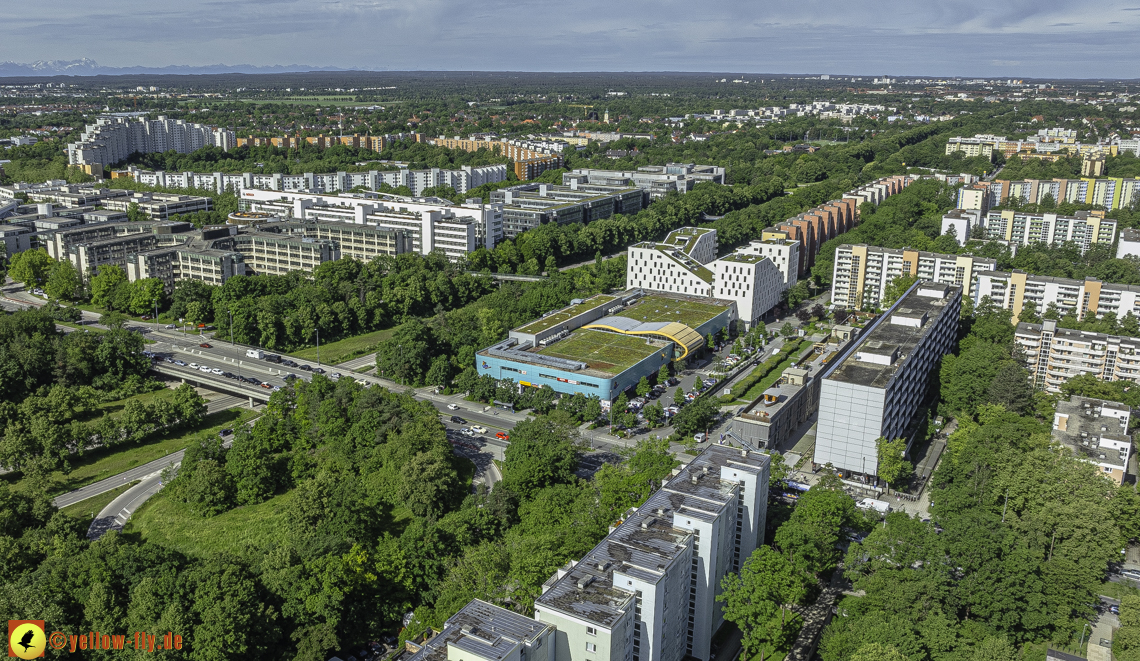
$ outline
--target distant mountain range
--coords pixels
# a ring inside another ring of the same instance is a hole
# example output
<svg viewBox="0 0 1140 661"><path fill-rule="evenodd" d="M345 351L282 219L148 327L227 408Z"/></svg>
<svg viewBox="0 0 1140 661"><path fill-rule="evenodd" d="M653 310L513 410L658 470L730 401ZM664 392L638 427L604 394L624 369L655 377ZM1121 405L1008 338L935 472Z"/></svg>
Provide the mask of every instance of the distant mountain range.
<svg viewBox="0 0 1140 661"><path fill-rule="evenodd" d="M350 71L351 69L294 64L269 66L235 65L177 66L155 67L104 67L91 59L38 61L30 63L0 62L0 77L35 76L55 76L59 75L80 76L147 74L182 74L189 75L200 74L245 73L252 74L321 71Z"/></svg>

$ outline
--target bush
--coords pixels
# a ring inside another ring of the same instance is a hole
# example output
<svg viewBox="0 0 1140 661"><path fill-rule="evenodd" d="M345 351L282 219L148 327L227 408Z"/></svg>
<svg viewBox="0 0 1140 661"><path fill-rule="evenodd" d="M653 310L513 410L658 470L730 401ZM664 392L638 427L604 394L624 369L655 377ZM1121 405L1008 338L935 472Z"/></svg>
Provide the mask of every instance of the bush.
<svg viewBox="0 0 1140 661"><path fill-rule="evenodd" d="M718 398L720 402L726 404L734 401L746 393L753 386L769 374L790 356L802 350L809 341L804 340L793 344L788 344L779 352L754 369L749 375L740 380L732 387L730 395L723 395Z"/></svg>

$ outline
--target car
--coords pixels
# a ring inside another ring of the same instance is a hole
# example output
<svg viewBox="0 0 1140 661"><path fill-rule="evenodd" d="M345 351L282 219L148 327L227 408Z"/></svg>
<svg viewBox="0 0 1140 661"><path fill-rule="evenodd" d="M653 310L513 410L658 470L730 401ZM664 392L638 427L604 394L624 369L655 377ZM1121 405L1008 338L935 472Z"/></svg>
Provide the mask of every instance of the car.
<svg viewBox="0 0 1140 661"><path fill-rule="evenodd" d="M483 434L487 432L486 428L480 425L472 425L471 430L477 434Z"/></svg>
<svg viewBox="0 0 1140 661"><path fill-rule="evenodd" d="M200 372L210 373L211 369L207 366L206 365L202 365L198 368Z"/></svg>
<svg viewBox="0 0 1140 661"><path fill-rule="evenodd" d="M223 375L224 373L223 369L218 368L214 368L210 370L212 374L219 375Z"/></svg>
<svg viewBox="0 0 1140 661"><path fill-rule="evenodd" d="M453 414L450 418L451 422L459 424L464 424L466 421L462 418L458 416L454 415Z"/></svg>
<svg viewBox="0 0 1140 661"><path fill-rule="evenodd" d="M273 385L267 382L263 382L259 385L263 388L268 389L272 389Z"/></svg>
<svg viewBox="0 0 1140 661"><path fill-rule="evenodd" d="M173 358L169 357L164 357L163 360L168 363L174 363L176 362Z"/></svg>
<svg viewBox="0 0 1140 661"><path fill-rule="evenodd" d="M503 432L497 432L495 435L496 438L500 440L505 440L503 441L509 440L509 435Z"/></svg>
<svg viewBox="0 0 1140 661"><path fill-rule="evenodd" d="M234 378L234 374L233 374L229 372L222 372L222 376L225 378Z"/></svg>
<svg viewBox="0 0 1140 661"><path fill-rule="evenodd" d="M42 289L38 288L34 288L32 291L33 294L43 296L44 292Z"/></svg>
<svg viewBox="0 0 1140 661"><path fill-rule="evenodd" d="M703 433L698 433L694 435L694 441L698 443L703 443L706 439L706 434L702 432Z"/></svg>
<svg viewBox="0 0 1140 661"><path fill-rule="evenodd" d="M277 392L281 390L282 388L279 386L274 386L271 388L271 392Z"/></svg>
<svg viewBox="0 0 1140 661"><path fill-rule="evenodd" d="M283 360L280 364L284 365L284 366L296 368L298 365L295 361L289 360Z"/></svg>
<svg viewBox="0 0 1140 661"><path fill-rule="evenodd" d="M185 366L187 365L184 361L178 360L173 360L174 364L178 366Z"/></svg>
<svg viewBox="0 0 1140 661"><path fill-rule="evenodd" d="M1126 578L1134 580L1140 580L1140 572L1133 570L1125 570L1119 573Z"/></svg>
<svg viewBox="0 0 1140 661"><path fill-rule="evenodd" d="M152 319L153 318L149 315L144 315L139 318L143 321L148 321Z"/></svg>
<svg viewBox="0 0 1140 661"><path fill-rule="evenodd" d="M200 349L201 348L212 348L212 345L204 342L199 344Z"/></svg>
<svg viewBox="0 0 1140 661"><path fill-rule="evenodd" d="M318 367L314 367L316 368L312 368L312 371L317 374L325 374L326 370L323 370L325 369Z"/></svg>
<svg viewBox="0 0 1140 661"><path fill-rule="evenodd" d="M283 360L281 356L274 354L264 354L264 360L270 362L279 364L283 362Z"/></svg>
<svg viewBox="0 0 1140 661"><path fill-rule="evenodd" d="M1110 607L1110 611L1115 614L1119 614L1119 606L1117 605L1111 605Z"/></svg>
<svg viewBox="0 0 1140 661"><path fill-rule="evenodd" d="M164 328L169 329L175 329L177 325L173 324L166 324L164 327Z"/></svg>
<svg viewBox="0 0 1140 661"><path fill-rule="evenodd" d="M471 435L472 432L471 432L470 428L464 427L459 430L460 433L466 435Z"/></svg>
<svg viewBox="0 0 1140 661"><path fill-rule="evenodd" d="M305 371L312 371L312 367L306 364L301 364L303 365L299 365L298 369Z"/></svg>
<svg viewBox="0 0 1140 661"><path fill-rule="evenodd" d="M670 377L667 382L669 386L675 386L680 383L680 379L676 377Z"/></svg>
<svg viewBox="0 0 1140 661"><path fill-rule="evenodd" d="M451 403L446 406L450 410L457 410L460 408L458 404L452 403Z"/></svg>
<svg viewBox="0 0 1140 661"><path fill-rule="evenodd" d="M364 379L356 379L356 383L366 388L370 386L371 384L367 381Z"/></svg>
<svg viewBox="0 0 1140 661"><path fill-rule="evenodd" d="M260 385L261 382L257 379L252 377L244 377L243 380L247 383L253 385Z"/></svg>
<svg viewBox="0 0 1140 661"><path fill-rule="evenodd" d="M329 375L329 378L334 381L338 381L343 376L339 373L333 373Z"/></svg>
<svg viewBox="0 0 1140 661"><path fill-rule="evenodd" d="M219 436L223 436L221 437L227 436L233 433L233 429L231 428L227 428L219 431Z"/></svg>
<svg viewBox="0 0 1140 661"><path fill-rule="evenodd" d="M191 362L188 366L192 369L198 369L199 365L195 362ZM187 364L183 363L181 364L185 365Z"/></svg>

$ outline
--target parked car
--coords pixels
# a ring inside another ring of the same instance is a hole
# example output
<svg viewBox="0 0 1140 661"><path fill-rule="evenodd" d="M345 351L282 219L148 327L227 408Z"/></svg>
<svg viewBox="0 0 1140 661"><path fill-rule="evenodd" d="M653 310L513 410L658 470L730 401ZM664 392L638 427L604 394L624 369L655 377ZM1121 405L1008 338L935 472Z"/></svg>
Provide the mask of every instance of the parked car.
<svg viewBox="0 0 1140 661"><path fill-rule="evenodd" d="M200 372L209 373L211 370L208 366L202 365L198 368Z"/></svg>
<svg viewBox="0 0 1140 661"><path fill-rule="evenodd" d="M339 373L333 373L329 375L329 378L334 381L337 381L343 376Z"/></svg>
<svg viewBox="0 0 1140 661"><path fill-rule="evenodd" d="M477 434L483 434L487 432L486 428L480 425L472 425L471 430Z"/></svg>
<svg viewBox="0 0 1140 661"><path fill-rule="evenodd" d="M706 434L702 432L694 435L694 440L698 443L703 443L706 439Z"/></svg>
<svg viewBox="0 0 1140 661"><path fill-rule="evenodd" d="M42 296L44 295L44 291L42 289L38 288L34 288L32 291L33 294L38 296Z"/></svg>
<svg viewBox="0 0 1140 661"><path fill-rule="evenodd" d="M188 366L192 369L196 369L195 370L199 368L198 364L194 362L190 362ZM184 363L182 363L182 365L187 365Z"/></svg>
<svg viewBox="0 0 1140 661"><path fill-rule="evenodd" d="M212 348L212 345L204 342L199 344L200 349L201 348Z"/></svg>
<svg viewBox="0 0 1140 661"><path fill-rule="evenodd" d="M317 374L325 374L326 371L322 368L318 367L314 367L316 368L312 368L312 371Z"/></svg>
<svg viewBox="0 0 1140 661"><path fill-rule="evenodd" d="M223 372L222 375L225 378L234 378L233 374L229 372Z"/></svg>
<svg viewBox="0 0 1140 661"><path fill-rule="evenodd" d="M140 319L143 321L148 321L152 319L153 318L149 315L143 315Z"/></svg>
<svg viewBox="0 0 1140 661"><path fill-rule="evenodd" d="M233 429L231 428L227 428L219 431L219 436L224 437L229 435L233 433Z"/></svg>
<svg viewBox="0 0 1140 661"><path fill-rule="evenodd" d="M186 362L179 360L173 360L174 364L178 366L186 366Z"/></svg>
<svg viewBox="0 0 1140 661"><path fill-rule="evenodd" d="M219 375L221 375L225 372L219 368L214 368L210 370L212 374Z"/></svg>
<svg viewBox="0 0 1140 661"><path fill-rule="evenodd" d="M503 441L509 440L509 435L505 433L501 432L495 433L495 437L500 440L505 440Z"/></svg>
<svg viewBox="0 0 1140 661"><path fill-rule="evenodd" d="M169 329L175 329L177 325L173 324L166 324L164 327L164 328Z"/></svg>

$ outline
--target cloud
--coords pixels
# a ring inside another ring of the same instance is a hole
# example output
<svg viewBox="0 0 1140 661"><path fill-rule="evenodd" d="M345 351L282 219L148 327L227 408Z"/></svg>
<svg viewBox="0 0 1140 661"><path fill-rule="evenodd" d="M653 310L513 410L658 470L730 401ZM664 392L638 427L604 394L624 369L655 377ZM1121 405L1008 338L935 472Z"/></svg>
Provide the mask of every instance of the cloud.
<svg viewBox="0 0 1140 661"><path fill-rule="evenodd" d="M122 0L94 5L78 0L54 0L50 3L27 3L0 25L0 60L73 59L87 57L109 66L199 65L220 62L266 65L300 61L323 66L400 69L503 70L641 70L874 73L949 75L985 75L992 70L1023 77L1135 76L1140 54L1140 7L1117 6L1119 21L1089 23L1088 4L1069 0L957 0L947 3L916 3L911 0L723 0L699 6L683 0L568 0L554 5L547 0L486 0L476 6L457 0L177 0ZM48 35L86 35L84 39L44 38Z"/></svg>

